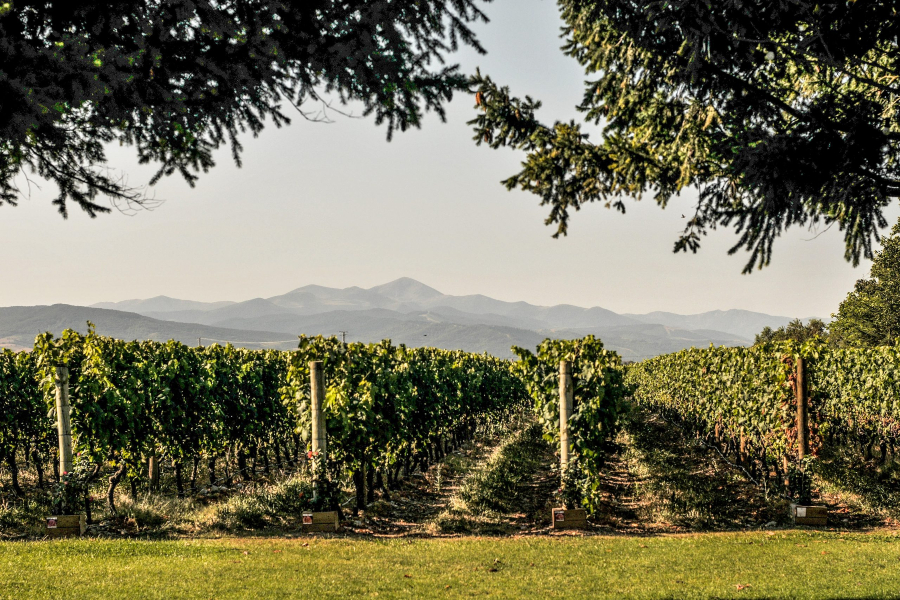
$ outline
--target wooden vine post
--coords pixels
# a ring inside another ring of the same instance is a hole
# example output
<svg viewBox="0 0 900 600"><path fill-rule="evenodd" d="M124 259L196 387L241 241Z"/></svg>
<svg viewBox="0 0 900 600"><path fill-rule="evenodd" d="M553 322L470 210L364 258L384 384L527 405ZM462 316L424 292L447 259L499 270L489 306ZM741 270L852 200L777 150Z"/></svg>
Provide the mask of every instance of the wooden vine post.
<svg viewBox="0 0 900 600"><path fill-rule="evenodd" d="M69 396L69 380L67 367L57 365L55 379L57 424L59 444L59 463L60 475L71 473L73 469L72 437L71 432ZM44 533L50 537L68 537L84 535L86 525L86 519L84 514L70 514L66 515L54 515L47 518Z"/></svg>
<svg viewBox="0 0 900 600"><path fill-rule="evenodd" d="M802 357L798 357L796 361L795 386L795 393L797 404L797 415L796 419L797 433L798 458L801 463L809 451L808 399L806 381L805 362Z"/></svg>
<svg viewBox="0 0 900 600"><path fill-rule="evenodd" d="M67 367L56 366L56 405L59 446L59 464L60 474L71 473L73 469L73 458L69 398L69 376Z"/></svg>
<svg viewBox="0 0 900 600"><path fill-rule="evenodd" d="M809 423L808 416L809 400L807 384L806 362L801 356L796 359L795 386L795 395L797 403L797 415L796 419L797 431L797 455L801 470L801 477L805 482L807 476L803 471L803 461L809 452ZM827 525L828 519L828 511L826 506L801 505L792 503L790 507L792 520L796 524L822 526ZM806 502L810 501L807 497Z"/></svg>
<svg viewBox="0 0 900 600"><path fill-rule="evenodd" d="M559 371L560 437L560 457L561 487L565 488L565 472L568 466L571 447L571 441L569 435L569 421L574 409L574 386L571 361L561 361ZM553 529L584 529L587 525L585 509L564 505L551 510L551 520Z"/></svg>
<svg viewBox="0 0 900 600"><path fill-rule="evenodd" d="M159 481L160 477L159 468L159 460L157 456L154 455L149 457L148 464L148 476L151 489L156 490L159 488Z"/></svg>
<svg viewBox="0 0 900 600"><path fill-rule="evenodd" d="M327 451L327 443L325 421L323 406L325 398L324 370L322 361L313 361L309 363L310 371L312 424L311 429L312 452L316 454L319 459L313 464L324 468ZM302 516L302 528L304 532L333 532L339 529L339 511L328 511L326 512L304 512ZM318 499L318 483L314 489L314 499ZM317 479L322 474L314 474Z"/></svg>
<svg viewBox="0 0 900 600"><path fill-rule="evenodd" d="M565 471L569 461L569 456L571 445L569 438L569 431L568 422L573 410L574 394L572 372L572 363L569 361L561 361L559 375L560 409L560 465L561 473Z"/></svg>
<svg viewBox="0 0 900 600"><path fill-rule="evenodd" d="M318 454L324 459L326 454L327 448L325 421L322 411L325 395L323 361L310 361L312 419L312 452Z"/></svg>

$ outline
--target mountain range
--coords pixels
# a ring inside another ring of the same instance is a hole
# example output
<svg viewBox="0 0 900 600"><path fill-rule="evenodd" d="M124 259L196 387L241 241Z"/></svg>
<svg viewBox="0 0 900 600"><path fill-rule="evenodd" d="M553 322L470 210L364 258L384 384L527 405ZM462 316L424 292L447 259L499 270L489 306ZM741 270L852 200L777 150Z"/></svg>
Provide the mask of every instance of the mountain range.
<svg viewBox="0 0 900 600"><path fill-rule="evenodd" d="M627 360L636 360L693 346L722 345L747 345L764 326L777 327L788 323L792 318L740 310L714 311L692 315L657 312L645 314L619 314L600 307L584 308L570 305L538 306L523 302L507 302L480 295L452 296L409 278L404 278L368 289L354 287L340 289L308 285L278 296L235 302L200 302L159 296L147 299L99 303L87 308L67 305L0 308L0 346L29 347L36 332L48 330L58 334L65 326L84 331L87 319L96 324L99 333L125 339L176 339L189 344L231 341L246 347L294 347L297 334L334 335L345 332L348 341L377 341L388 338L399 344L462 349L510 358L512 345L533 348L546 337L569 338L592 334L601 338L608 348L618 351Z"/></svg>

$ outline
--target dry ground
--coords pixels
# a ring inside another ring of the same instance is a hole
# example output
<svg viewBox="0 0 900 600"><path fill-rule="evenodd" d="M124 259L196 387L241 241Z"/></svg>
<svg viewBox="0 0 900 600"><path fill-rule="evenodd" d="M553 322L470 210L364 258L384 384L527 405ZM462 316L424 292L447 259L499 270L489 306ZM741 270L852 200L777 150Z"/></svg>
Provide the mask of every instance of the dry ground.
<svg viewBox="0 0 900 600"><path fill-rule="evenodd" d="M712 531L772 530L788 527L787 502L773 489L766 490L747 479L741 469L655 414L637 410L628 418L610 451L594 496L598 507L585 534L648 535ZM460 494L490 462L528 423L466 444L423 473L415 473L390 492L390 499L380 497L356 518L346 508L343 536L388 538L405 537L452 537L464 535L574 535L551 530L549 517L559 480L556 455L539 439L520 440L511 446L515 472L510 474L514 489L505 491L504 510L467 506ZM89 528L89 535L97 537L165 537L278 536L298 532L297 518L269 519L257 525L224 525L217 521L216 507L228 503L240 509L256 493L252 485L222 491L216 499L161 499L130 505L122 488L119 503L123 510L117 519L104 519ZM894 465L859 464L851 455L823 456L816 501L829 505L832 520L831 529L846 530L900 529L897 518L900 502L900 475ZM0 518L0 538L38 537L38 526L26 529L11 527ZM18 519L40 520L39 509L23 511ZM0 517L17 518L0 510Z"/></svg>
<svg viewBox="0 0 900 600"><path fill-rule="evenodd" d="M789 528L788 501L775 489L767 489L749 480L741 468L655 414L637 410L626 422L604 467L596 495L600 507L592 517L590 533L651 535L708 531L730 531ZM379 536L447 536L471 534L571 535L552 532L549 516L559 479L556 456L546 444L538 457L537 466L519 486L517 497L520 503L516 511L467 516L448 523L446 516L459 501L460 484L495 452L502 439L494 438L471 443L449 456L445 462L405 481L389 502L379 501L355 521L348 522L348 532ZM860 481L860 475L855 475L856 490L838 483L838 474L853 469L847 458L825 456L823 474L814 490L814 502L828 505L832 519L829 529L848 530L900 529L895 509L877 506L866 497L874 487L883 496L889 493L871 481ZM893 486L888 491L900 495L900 486ZM871 464L865 471L876 473Z"/></svg>

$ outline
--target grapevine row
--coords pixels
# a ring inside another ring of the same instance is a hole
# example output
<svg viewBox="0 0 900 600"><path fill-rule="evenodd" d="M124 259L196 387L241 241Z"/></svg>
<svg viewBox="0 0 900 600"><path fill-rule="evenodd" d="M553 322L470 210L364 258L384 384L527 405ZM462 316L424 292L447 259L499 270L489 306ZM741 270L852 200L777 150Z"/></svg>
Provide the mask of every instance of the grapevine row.
<svg viewBox="0 0 900 600"><path fill-rule="evenodd" d="M306 436L311 430L309 362L322 359L327 389L324 410L329 438L328 453L352 472L357 492L357 508L364 504L363 489L368 488L371 500L372 481L363 482L364 474L380 473L391 484L402 474L442 458L448 448L472 437L477 426L488 421L499 421L504 414L523 407L525 391L510 362L489 356L429 348L395 347L387 340L378 344L342 343L333 338L301 336L298 350L290 354L290 364L282 394L286 401L295 407L300 429Z"/></svg>
<svg viewBox="0 0 900 600"><path fill-rule="evenodd" d="M217 461L225 457L225 466L236 460L239 472L246 475L248 459L262 458L266 464L273 452L277 463L305 455L310 428L309 361L323 360L327 390L325 408L330 458L356 482L359 495L368 486L370 498L375 476L392 484L401 474L440 459L449 448L472 435L476 427L522 407L526 389L508 361L456 351L394 346L388 341L377 344L344 344L335 339L301 337L298 351L255 351L218 346L191 348L177 342L124 342L95 334L92 327L85 336L67 329L58 339L47 333L37 337L33 353L0 353L0 456L15 467L15 454L38 452L42 458L33 462L38 465L49 463L56 441L53 417L56 366L68 367L72 427L77 453L95 465L114 465L108 496L111 508L115 486L127 476L133 487L150 457L171 458L179 494L184 494L183 479L195 486L200 461L206 459L211 482L216 478Z"/></svg>
<svg viewBox="0 0 900 600"><path fill-rule="evenodd" d="M572 454L565 476L564 502L571 507L583 505L589 508L593 507L592 493L595 489L596 476L601 472L610 441L616 433L629 389L625 382L625 370L617 353L605 349L601 341L591 336L576 340L544 340L534 352L514 346L513 351L521 358L516 367L526 384L533 403L535 412L543 428L545 439L559 449L560 445L560 363L567 360L571 363L574 392L573 412L567 421Z"/></svg>
<svg viewBox="0 0 900 600"><path fill-rule="evenodd" d="M812 341L801 345L792 343L764 344L747 348L711 347L707 349L690 349L644 361L629 368L627 381L634 386L634 400L672 414L698 428L701 433L730 445L740 455L755 455L764 461L782 463L794 456L797 436L796 415L795 362L801 356L805 363L813 452L825 440L844 444L852 442L865 447L873 445L893 445L900 434L900 348L834 349Z"/></svg>

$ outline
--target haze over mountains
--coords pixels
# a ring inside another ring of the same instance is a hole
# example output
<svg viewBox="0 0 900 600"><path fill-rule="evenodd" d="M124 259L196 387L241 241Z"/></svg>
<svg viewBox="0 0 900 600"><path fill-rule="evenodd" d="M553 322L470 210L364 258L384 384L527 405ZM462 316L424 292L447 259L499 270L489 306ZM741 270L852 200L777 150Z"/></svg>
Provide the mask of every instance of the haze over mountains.
<svg viewBox="0 0 900 600"><path fill-rule="evenodd" d="M247 347L294 347L297 334L335 335L344 330L348 341L376 341L387 338L412 346L425 345L489 353L509 358L512 344L532 348L546 337L566 338L594 334L627 359L636 360L693 346L750 344L753 336L765 326L777 327L786 324L791 318L739 310L715 311L694 315L679 315L671 313L619 314L600 307L585 308L568 305L546 307L520 302L505 302L481 295L451 296L407 277L368 289L354 287L340 289L309 285L272 298L258 298L242 302L199 302L166 297L98 303L90 307L69 306L0 308L0 345L28 347L38 331L49 330L58 334L64 326L82 330L89 318L102 334L129 339L176 339L191 344L228 340Z"/></svg>

